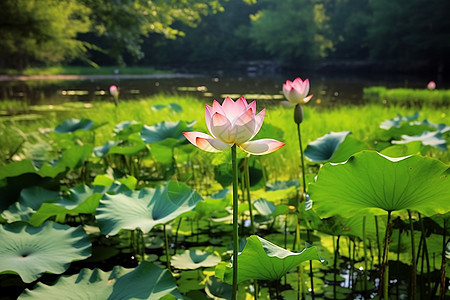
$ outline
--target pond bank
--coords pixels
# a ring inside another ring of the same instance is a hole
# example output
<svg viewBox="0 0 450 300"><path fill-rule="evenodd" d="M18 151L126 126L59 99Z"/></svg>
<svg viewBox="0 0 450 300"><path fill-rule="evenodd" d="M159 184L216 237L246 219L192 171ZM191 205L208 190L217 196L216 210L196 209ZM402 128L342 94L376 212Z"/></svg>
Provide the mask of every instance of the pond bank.
<svg viewBox="0 0 450 300"><path fill-rule="evenodd" d="M0 75L0 81L20 81L43 80L92 80L111 79L115 80L126 79L151 79L170 78L168 79L177 78L191 78L204 77L204 75L196 74L172 73L162 73L158 74L127 74L119 75L121 74L107 75Z"/></svg>

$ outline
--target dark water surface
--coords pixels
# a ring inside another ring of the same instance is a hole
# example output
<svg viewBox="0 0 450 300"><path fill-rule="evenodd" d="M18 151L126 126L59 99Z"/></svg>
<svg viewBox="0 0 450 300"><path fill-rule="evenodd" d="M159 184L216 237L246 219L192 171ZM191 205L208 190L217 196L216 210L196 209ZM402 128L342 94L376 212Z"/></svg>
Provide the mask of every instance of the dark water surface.
<svg viewBox="0 0 450 300"><path fill-rule="evenodd" d="M200 72L196 74L179 74L118 76L114 75L100 76L92 76L82 79L59 80L55 77L37 80L0 80L0 100L19 100L24 101L31 105L48 104L57 104L75 101L92 102L102 100L112 100L109 90L109 86L114 84L120 88L120 100L131 100L161 94L190 95L202 100L223 99L226 95L235 99L243 95L249 100L258 99L276 101L284 100L282 93L282 85L287 79L292 80L299 76L305 79L309 77L311 85L311 91L314 95L312 102L324 105L359 104L363 101L363 88L373 86L425 88L428 82L435 78L422 78L405 75L398 76L386 75L358 74L346 72L338 74L323 73L319 74L283 74L275 72L250 72L248 70L237 74L232 72ZM438 82L438 88L442 87Z"/></svg>

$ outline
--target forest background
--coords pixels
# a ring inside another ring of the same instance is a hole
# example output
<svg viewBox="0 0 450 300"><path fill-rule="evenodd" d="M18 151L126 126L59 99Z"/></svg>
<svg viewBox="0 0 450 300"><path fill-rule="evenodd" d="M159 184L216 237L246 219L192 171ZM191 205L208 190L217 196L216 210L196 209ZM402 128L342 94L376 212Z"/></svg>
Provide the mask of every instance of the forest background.
<svg viewBox="0 0 450 300"><path fill-rule="evenodd" d="M2 0L0 4L0 68L21 70L33 66L48 66L60 64L104 66L155 66L166 69L194 66L201 67L222 64L227 65L260 61L269 61L283 67L311 67L324 70L345 68L363 70L369 72L383 71L424 72L441 75L450 73L450 1L440 0L231 0L68 0L64 1L46 0Z"/></svg>

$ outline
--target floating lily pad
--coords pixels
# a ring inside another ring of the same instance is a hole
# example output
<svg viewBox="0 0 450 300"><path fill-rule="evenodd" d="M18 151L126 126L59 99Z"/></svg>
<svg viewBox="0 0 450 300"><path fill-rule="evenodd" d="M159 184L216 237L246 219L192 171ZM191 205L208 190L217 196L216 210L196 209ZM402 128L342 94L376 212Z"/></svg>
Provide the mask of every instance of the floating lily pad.
<svg viewBox="0 0 450 300"><path fill-rule="evenodd" d="M176 289L176 282L168 270L164 270L152 263L144 261L139 266L134 269L126 269L116 265L111 272L105 272L99 269L82 269L79 274L67 276L62 276L55 284L50 286L39 282L33 290L25 290L18 299L41 299L45 300L50 299L160 299L165 296L171 294L180 300L182 297Z"/></svg>
<svg viewBox="0 0 450 300"><path fill-rule="evenodd" d="M353 154L362 150L367 147L361 142L354 139L349 138L348 135L352 132L348 131L344 131L340 132L331 132L308 144L304 152L305 156L310 160L316 162L341 162L346 160Z"/></svg>
<svg viewBox="0 0 450 300"><path fill-rule="evenodd" d="M91 155L93 148L90 144L83 146L75 146L64 151L59 159L53 162L44 162L39 168L29 159L11 163L0 167L0 179L8 177L13 177L28 173L34 173L39 175L42 177L54 177L63 172L67 171L67 168L73 169L81 165Z"/></svg>
<svg viewBox="0 0 450 300"><path fill-rule="evenodd" d="M437 160L417 155L399 158L388 157L374 151L363 151L350 158L347 162L338 164L326 164L319 171L316 182L310 185L309 191L314 210L323 218L338 215L349 217L359 214L383 214L387 211L399 211L407 209L415 210L425 215L429 216L439 213L443 214L450 210L450 167Z"/></svg>
<svg viewBox="0 0 450 300"><path fill-rule="evenodd" d="M196 269L202 267L212 267L216 265L220 262L220 257L219 257L213 253L209 253L204 251L198 250L186 250L184 253L173 256L171 262L172 266L179 269Z"/></svg>
<svg viewBox="0 0 450 300"><path fill-rule="evenodd" d="M76 215L79 214L93 214L98 206L103 194L110 191L117 192L126 191L130 190L126 186L122 185L113 184L109 187L101 186L95 186L91 187L84 185L77 186L69 190L69 195L61 197L57 201L43 203L34 215L32 215L30 219L30 224L37 226L41 225L44 221L53 216L58 216L63 219L68 214Z"/></svg>
<svg viewBox="0 0 450 300"><path fill-rule="evenodd" d="M43 226L36 228L22 222L9 223L0 227L0 274L18 274L24 282L28 283L37 279L45 272L59 274L67 270L72 261L85 259L90 256L91 249L91 244L87 236L81 227L72 227L51 222L47 222Z"/></svg>
<svg viewBox="0 0 450 300"><path fill-rule="evenodd" d="M271 202L266 200L267 199L259 199L253 202L254 206L261 215L268 216L276 216L287 213L289 209L287 205L279 204L281 205L275 205Z"/></svg>
<svg viewBox="0 0 450 300"><path fill-rule="evenodd" d="M55 132L60 133L69 133L74 132L78 130L90 130L94 126L94 122L92 120L85 118L81 118L83 119L70 119L65 121L59 125L55 128Z"/></svg>
<svg viewBox="0 0 450 300"><path fill-rule="evenodd" d="M323 261L319 255L317 248L313 246L306 248L301 253L295 253L282 248L256 235L252 235L248 239L245 247L238 257L238 283L251 279L270 280L276 280L281 278L289 271L303 262L309 260L316 260ZM232 283L232 268L221 264L216 267L216 276L228 283Z"/></svg>
<svg viewBox="0 0 450 300"><path fill-rule="evenodd" d="M148 232L155 226L159 224L164 224L174 219L181 214L194 209L197 203L202 200L201 196L186 185L177 181L172 181L155 189L143 189L139 191L129 192L113 195L105 195L101 201L97 210L97 217L102 233L113 235L118 233L120 229L134 229L139 228L144 232Z"/></svg>
<svg viewBox="0 0 450 300"><path fill-rule="evenodd" d="M442 151L446 151L447 149L447 143L440 132L438 131L428 132L430 131L426 131L419 135L413 136L403 135L401 136L402 140L400 141L392 141L393 144L403 144L415 141L419 141L424 145L432 146L437 148Z"/></svg>
<svg viewBox="0 0 450 300"><path fill-rule="evenodd" d="M190 122L182 121L172 122L164 121L151 126L144 125L141 132L141 138L147 143L161 143L169 147L173 147L178 144L184 143L186 140L182 132L192 131L192 128L196 121Z"/></svg>

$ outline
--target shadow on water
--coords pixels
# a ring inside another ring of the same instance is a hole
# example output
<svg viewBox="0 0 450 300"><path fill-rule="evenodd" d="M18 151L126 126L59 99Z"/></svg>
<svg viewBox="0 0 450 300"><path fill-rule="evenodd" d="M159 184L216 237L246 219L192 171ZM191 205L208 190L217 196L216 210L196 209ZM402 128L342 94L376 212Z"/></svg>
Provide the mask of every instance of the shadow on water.
<svg viewBox="0 0 450 300"><path fill-rule="evenodd" d="M76 101L88 102L113 99L109 93L109 86L114 84L120 88L120 100L130 100L162 94L177 95L187 95L195 97L201 100L222 99L228 95L234 99L243 96L250 100L264 100L265 104L283 100L282 85L287 79L294 80L299 74L282 74L278 72L249 69L244 72L226 72L220 71L195 73L199 75L187 74L170 74L150 76L118 76L97 76L81 80L57 80L58 77L49 77L45 80L0 80L0 100L18 100L26 102L30 105L57 104ZM374 74L347 73L335 74L327 73L312 73L300 75L303 79L309 77L311 84L311 93L315 94L312 103L320 103L325 106L330 106L346 104L363 104L363 88L373 86L425 88L429 80L434 80L408 76L398 76Z"/></svg>

